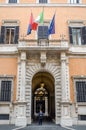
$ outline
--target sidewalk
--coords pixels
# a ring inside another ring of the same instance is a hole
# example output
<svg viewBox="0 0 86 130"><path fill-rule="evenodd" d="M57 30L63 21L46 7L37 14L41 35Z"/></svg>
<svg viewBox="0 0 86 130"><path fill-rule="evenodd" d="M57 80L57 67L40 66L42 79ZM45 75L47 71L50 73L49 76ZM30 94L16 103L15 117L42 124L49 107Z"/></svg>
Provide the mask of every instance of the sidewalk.
<svg viewBox="0 0 86 130"><path fill-rule="evenodd" d="M68 130L64 128L62 128L62 127L58 125L54 125L50 124L51 125L47 124L49 125L45 124L47 125L43 124L42 126L36 125L32 124L34 125L29 125L23 128L19 127L15 127L14 125L0 125L0 130Z"/></svg>
<svg viewBox="0 0 86 130"><path fill-rule="evenodd" d="M17 127L14 125L0 125L0 130L86 130L86 126L79 126L81 125L70 127L64 128L59 125L51 124L46 124L44 122L42 126L40 126L37 124L27 125L29 126L23 127Z"/></svg>

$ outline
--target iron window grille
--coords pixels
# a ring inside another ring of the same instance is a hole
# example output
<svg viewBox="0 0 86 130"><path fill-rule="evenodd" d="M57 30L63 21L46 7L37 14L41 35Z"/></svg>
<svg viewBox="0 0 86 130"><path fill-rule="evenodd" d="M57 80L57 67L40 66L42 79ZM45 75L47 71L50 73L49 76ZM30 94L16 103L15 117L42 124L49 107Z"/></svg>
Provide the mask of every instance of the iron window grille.
<svg viewBox="0 0 86 130"><path fill-rule="evenodd" d="M17 0L9 0L9 3L17 3Z"/></svg>
<svg viewBox="0 0 86 130"><path fill-rule="evenodd" d="M6 81L2 80L1 83L0 97L0 101L5 102L7 101L8 102L12 101L11 100L11 93L12 81L8 80Z"/></svg>
<svg viewBox="0 0 86 130"><path fill-rule="evenodd" d="M76 81L76 96L77 102L86 102L86 81Z"/></svg>

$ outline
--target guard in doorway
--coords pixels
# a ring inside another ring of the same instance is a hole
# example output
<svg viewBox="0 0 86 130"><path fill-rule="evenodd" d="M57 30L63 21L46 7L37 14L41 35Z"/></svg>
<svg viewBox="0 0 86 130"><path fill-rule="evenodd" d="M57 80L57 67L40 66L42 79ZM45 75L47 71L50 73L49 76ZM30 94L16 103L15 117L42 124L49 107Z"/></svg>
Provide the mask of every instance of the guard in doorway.
<svg viewBox="0 0 86 130"><path fill-rule="evenodd" d="M43 115L42 109L41 111L40 109L39 116L39 125L42 125Z"/></svg>

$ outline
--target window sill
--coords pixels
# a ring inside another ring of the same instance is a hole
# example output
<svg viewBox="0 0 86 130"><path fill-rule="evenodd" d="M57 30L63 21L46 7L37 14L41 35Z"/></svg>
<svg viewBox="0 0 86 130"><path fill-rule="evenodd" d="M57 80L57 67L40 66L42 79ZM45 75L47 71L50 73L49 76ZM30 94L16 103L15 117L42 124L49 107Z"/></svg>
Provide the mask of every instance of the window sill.
<svg viewBox="0 0 86 130"><path fill-rule="evenodd" d="M17 3L6 3L9 4L19 4Z"/></svg>
<svg viewBox="0 0 86 130"><path fill-rule="evenodd" d="M10 105L11 102L6 102L0 101L0 105Z"/></svg>
<svg viewBox="0 0 86 130"><path fill-rule="evenodd" d="M86 45L80 45L82 46L76 45L70 45L69 48L69 53L76 54L86 54Z"/></svg>
<svg viewBox="0 0 86 130"><path fill-rule="evenodd" d="M86 43L85 45L81 44L81 45L76 44L78 45L70 43L70 46L78 47L82 47L86 46Z"/></svg>
<svg viewBox="0 0 86 130"><path fill-rule="evenodd" d="M78 106L86 106L86 102L77 102Z"/></svg>

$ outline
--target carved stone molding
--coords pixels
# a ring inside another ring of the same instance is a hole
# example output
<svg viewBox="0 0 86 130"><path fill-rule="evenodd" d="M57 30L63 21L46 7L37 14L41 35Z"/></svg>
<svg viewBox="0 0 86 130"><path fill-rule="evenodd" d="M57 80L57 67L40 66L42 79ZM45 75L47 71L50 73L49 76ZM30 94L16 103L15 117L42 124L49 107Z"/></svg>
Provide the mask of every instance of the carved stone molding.
<svg viewBox="0 0 86 130"><path fill-rule="evenodd" d="M47 57L46 56L46 52L41 52L40 57L40 61L42 65L45 65Z"/></svg>
<svg viewBox="0 0 86 130"><path fill-rule="evenodd" d="M26 52L21 52L21 61L25 61L26 59Z"/></svg>

